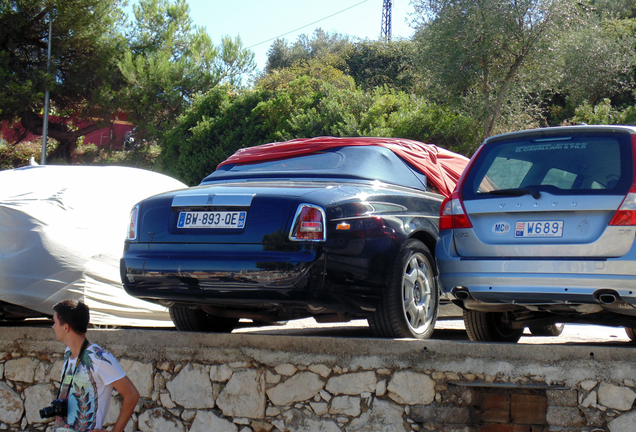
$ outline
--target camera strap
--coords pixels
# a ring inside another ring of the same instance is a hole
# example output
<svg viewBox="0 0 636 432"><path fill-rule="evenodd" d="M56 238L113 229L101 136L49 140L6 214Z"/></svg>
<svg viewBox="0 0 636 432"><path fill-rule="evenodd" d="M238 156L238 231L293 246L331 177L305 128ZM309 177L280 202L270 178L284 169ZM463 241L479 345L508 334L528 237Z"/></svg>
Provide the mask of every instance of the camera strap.
<svg viewBox="0 0 636 432"><path fill-rule="evenodd" d="M76 361L75 367L73 371L69 385L67 394L66 399L67 401L70 394L74 377L80 364L81 359L84 353L90 344L88 340L89 339L85 339L83 343L80 351ZM64 381L69 363L70 363L70 355L65 364L62 377L58 391L57 399L59 399L64 383Z"/></svg>

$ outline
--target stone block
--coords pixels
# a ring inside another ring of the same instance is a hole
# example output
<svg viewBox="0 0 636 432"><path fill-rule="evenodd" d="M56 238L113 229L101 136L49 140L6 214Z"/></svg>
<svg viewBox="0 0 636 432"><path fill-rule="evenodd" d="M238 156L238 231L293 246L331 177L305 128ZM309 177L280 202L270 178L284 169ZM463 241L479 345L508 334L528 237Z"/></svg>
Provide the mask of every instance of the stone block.
<svg viewBox="0 0 636 432"><path fill-rule="evenodd" d="M18 422L21 419L24 412L24 404L19 395L12 389L2 382L0 382L0 422L8 423L9 424ZM50 403L50 399L49 401L45 403Z"/></svg>
<svg viewBox="0 0 636 432"><path fill-rule="evenodd" d="M171 400L175 403L187 409L209 409L215 407L215 400L218 393L216 393L209 378L209 374L203 365L195 364L187 364L178 374L173 380L169 381L166 385L170 393Z"/></svg>
<svg viewBox="0 0 636 432"><path fill-rule="evenodd" d="M603 412L595 409L585 408L582 410L585 416L586 420L587 426L599 428L605 425L605 418Z"/></svg>
<svg viewBox="0 0 636 432"><path fill-rule="evenodd" d="M292 403L306 401L311 399L323 389L324 383L317 374L310 372L300 372L277 386L267 390L267 394L274 405L285 406L291 405Z"/></svg>
<svg viewBox="0 0 636 432"><path fill-rule="evenodd" d="M138 390L141 397L150 398L154 387L154 377L152 364L145 364L137 361L133 361L126 359L121 359L119 362L123 370Z"/></svg>
<svg viewBox="0 0 636 432"><path fill-rule="evenodd" d="M395 372L387 388L389 397L396 402L407 405L414 405L419 404L426 405L432 403L435 397L435 388L436 382L427 375L410 371Z"/></svg>
<svg viewBox="0 0 636 432"><path fill-rule="evenodd" d="M141 432L185 432L185 428L182 422L172 416L165 410L161 408L154 408L146 411L139 416L138 421L138 427Z"/></svg>
<svg viewBox="0 0 636 432"><path fill-rule="evenodd" d="M520 425L498 424L489 424L481 426L478 432L533 432L530 425Z"/></svg>
<svg viewBox="0 0 636 432"><path fill-rule="evenodd" d="M636 398L636 393L631 389L627 387L618 386L606 383L601 383L598 392L598 402L604 406L623 411L627 411L631 409Z"/></svg>
<svg viewBox="0 0 636 432"><path fill-rule="evenodd" d="M571 407L576 407L578 403L578 392L575 390L548 390L546 393L547 397L548 405L552 406Z"/></svg>
<svg viewBox="0 0 636 432"><path fill-rule="evenodd" d="M547 412L546 420L549 425L553 426L582 427L586 425L586 420L582 412L577 407L559 407L549 406Z"/></svg>
<svg viewBox="0 0 636 432"><path fill-rule="evenodd" d="M325 388L327 391L334 395L346 394L347 395L359 395L364 391L375 392L376 388L377 380L374 372L370 371L365 372L349 373L337 376L332 376L328 381Z"/></svg>
<svg viewBox="0 0 636 432"><path fill-rule="evenodd" d="M436 422L442 424L454 425L461 424L467 424L471 423L471 412L470 408L466 407L440 406L434 405L418 405L411 407L410 418L419 423L432 422Z"/></svg>
<svg viewBox="0 0 636 432"><path fill-rule="evenodd" d="M380 400L375 400L371 409L363 413L358 417L352 420L348 427L346 428L346 432L376 432L380 431L401 432L405 432L408 430L402 417L403 409L401 406L388 401Z"/></svg>
<svg viewBox="0 0 636 432"><path fill-rule="evenodd" d="M34 383L35 369L39 362L35 359L26 357L15 360L10 360L5 363L5 368L4 373L7 380L29 383Z"/></svg>
<svg viewBox="0 0 636 432"><path fill-rule="evenodd" d="M217 405L226 417L244 417L254 419L263 419L265 415L266 401L265 390L265 374L263 370L250 369L248 370L234 373L223 390L217 398Z"/></svg>
<svg viewBox="0 0 636 432"><path fill-rule="evenodd" d="M636 431L636 411L632 411L632 412L622 415L612 420L608 425L610 432L617 432Z"/></svg>
<svg viewBox="0 0 636 432"><path fill-rule="evenodd" d="M361 412L361 400L359 397L345 396L337 396L332 399L329 409L329 414L334 415L344 414L345 415L355 417L359 416Z"/></svg>
<svg viewBox="0 0 636 432"><path fill-rule="evenodd" d="M540 395L535 395L513 394L511 397L511 415L513 424L534 425L542 425L546 424L547 406L547 397Z"/></svg>

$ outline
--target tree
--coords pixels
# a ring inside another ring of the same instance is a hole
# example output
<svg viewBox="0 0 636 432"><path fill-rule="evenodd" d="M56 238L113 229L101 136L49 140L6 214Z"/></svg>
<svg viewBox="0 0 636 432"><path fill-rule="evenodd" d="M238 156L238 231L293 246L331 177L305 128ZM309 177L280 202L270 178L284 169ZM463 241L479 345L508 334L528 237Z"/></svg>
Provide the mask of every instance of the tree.
<svg viewBox="0 0 636 432"><path fill-rule="evenodd" d="M298 37L296 41L291 46L285 39L276 39L268 51L268 57L265 69L266 74L272 73L275 70L290 67L298 61L308 61L312 59L318 59L328 56L338 56L347 50L351 44L348 36L344 36L337 33L331 35L321 29L316 29L312 37L303 34Z"/></svg>
<svg viewBox="0 0 636 432"><path fill-rule="evenodd" d="M636 22L631 19L617 19L611 16L601 17L591 12L587 17L585 25L572 31L564 36L558 45L557 52L557 61L560 65L561 70L560 89L568 95L573 105L577 105L583 102L587 102L592 105L604 97L609 97L621 92L631 91L633 84L631 73L636 65L636 39L634 35L636 30Z"/></svg>
<svg viewBox="0 0 636 432"><path fill-rule="evenodd" d="M142 0L134 8L135 21L127 33L129 46L118 66L127 83L122 92L125 111L130 114L139 134L149 139L155 139L174 125L178 117L192 102L195 94L204 92L221 83L240 84L242 76L255 70L254 53L243 48L240 38L224 37L219 46L214 46L211 39L204 29L193 25L186 0Z"/></svg>
<svg viewBox="0 0 636 432"><path fill-rule="evenodd" d="M406 91L414 91L422 80L414 65L415 45L411 40L377 41L364 40L351 44L344 54L346 66L344 71L354 78L356 84L365 89L386 86Z"/></svg>
<svg viewBox="0 0 636 432"><path fill-rule="evenodd" d="M34 0L2 0L0 10L0 103L0 121L12 123L19 121L23 128L16 141L22 140L28 131L39 136L42 132L42 117L45 89L49 88L52 112L62 117L109 119L111 107L107 90L117 85L118 76L111 71L112 60L122 45L122 39L114 32L115 24L121 21L120 0L78 0L71 2L63 0L40 1ZM72 124L60 122L49 122L49 135L59 142L54 156L68 157L71 148L79 137L102 126L99 122L76 122ZM47 75L47 51L49 19L53 19L51 69Z"/></svg>
<svg viewBox="0 0 636 432"><path fill-rule="evenodd" d="M262 126L263 119L253 112L257 105L267 97L267 93L261 90L235 89L225 84L212 89L207 93L195 96L192 104L178 120L178 124L164 135L161 158L166 171L190 185L196 185L206 176L215 170L217 165L235 152L238 148L251 146L267 142L271 131Z"/></svg>
<svg viewBox="0 0 636 432"><path fill-rule="evenodd" d="M483 138L492 135L499 120L511 88L521 76L536 70L536 62L558 36L576 17L577 9L570 0L416 0L414 4L419 17L416 41L420 49L420 64L426 74L430 74L431 83L436 89L436 97L442 100L452 100L447 95L461 99L475 91L480 97L479 117L483 125Z"/></svg>
<svg viewBox="0 0 636 432"><path fill-rule="evenodd" d="M478 128L474 120L450 109L427 101L420 96L411 95L385 86L367 90L357 87L353 79L323 60L312 59L307 62L299 61L294 66L274 71L261 79L254 89L235 89L229 86L218 86L203 95L196 96L194 102L179 119L177 126L166 134L162 144L162 159L165 169L176 177L192 185L197 184L221 162L240 148L271 142L320 136L380 136L409 138L437 144L456 151L468 152L475 149L478 143Z"/></svg>
<svg viewBox="0 0 636 432"><path fill-rule="evenodd" d="M41 136L44 90L49 87L52 113L62 121L49 121L49 135L60 143L49 158L68 160L80 137L109 124L116 113L124 110L138 126L139 138L155 139L175 124L177 118L192 101L195 94L206 91L222 82L239 84L243 75L255 69L253 53L242 48L240 39L224 38L217 47L202 28L193 26L185 0L143 0L134 7L135 21L126 25L125 16L120 7L124 0L0 0L0 110L0 121L21 122L21 134L13 141L18 142L29 132ZM46 68L49 9L53 20L51 73L47 74Z"/></svg>

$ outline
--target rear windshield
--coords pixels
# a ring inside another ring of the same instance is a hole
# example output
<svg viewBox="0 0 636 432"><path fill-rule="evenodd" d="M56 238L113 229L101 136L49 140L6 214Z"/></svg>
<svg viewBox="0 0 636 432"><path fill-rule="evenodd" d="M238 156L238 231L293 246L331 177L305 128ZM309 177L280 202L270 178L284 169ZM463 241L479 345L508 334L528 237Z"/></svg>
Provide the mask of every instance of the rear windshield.
<svg viewBox="0 0 636 432"><path fill-rule="evenodd" d="M508 141L500 141L486 144L467 177L462 191L464 199L472 199L490 196L496 191L526 189L545 191L555 195L604 195L611 194L622 195L626 194L633 180L631 142L630 134L601 133L595 134L581 134L529 136Z"/></svg>
<svg viewBox="0 0 636 432"><path fill-rule="evenodd" d="M390 150L379 146L350 146L333 148L318 152L284 159L241 164L224 165L203 180L202 184L218 181L231 180L247 180L293 178L297 179L301 178L314 179L326 178L378 180L383 182L425 190L429 190L426 176L413 168Z"/></svg>

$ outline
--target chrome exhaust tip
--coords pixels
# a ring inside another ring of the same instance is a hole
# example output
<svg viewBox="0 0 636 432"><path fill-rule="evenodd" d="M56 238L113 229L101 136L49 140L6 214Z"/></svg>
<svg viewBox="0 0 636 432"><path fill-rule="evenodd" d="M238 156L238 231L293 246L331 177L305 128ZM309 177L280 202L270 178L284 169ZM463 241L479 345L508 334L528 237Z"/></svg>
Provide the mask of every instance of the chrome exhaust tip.
<svg viewBox="0 0 636 432"><path fill-rule="evenodd" d="M456 288L451 291L451 292L456 299L463 301L467 300L471 298L471 296L467 288Z"/></svg>
<svg viewBox="0 0 636 432"><path fill-rule="evenodd" d="M615 303L617 301L617 297L615 295L605 293L607 294L602 294L598 296L598 300L603 304L607 305Z"/></svg>
<svg viewBox="0 0 636 432"><path fill-rule="evenodd" d="M608 289L602 289L604 290L599 290L594 293L594 297L600 304L605 305L611 305L617 302L617 301L621 300L619 295L616 291Z"/></svg>

